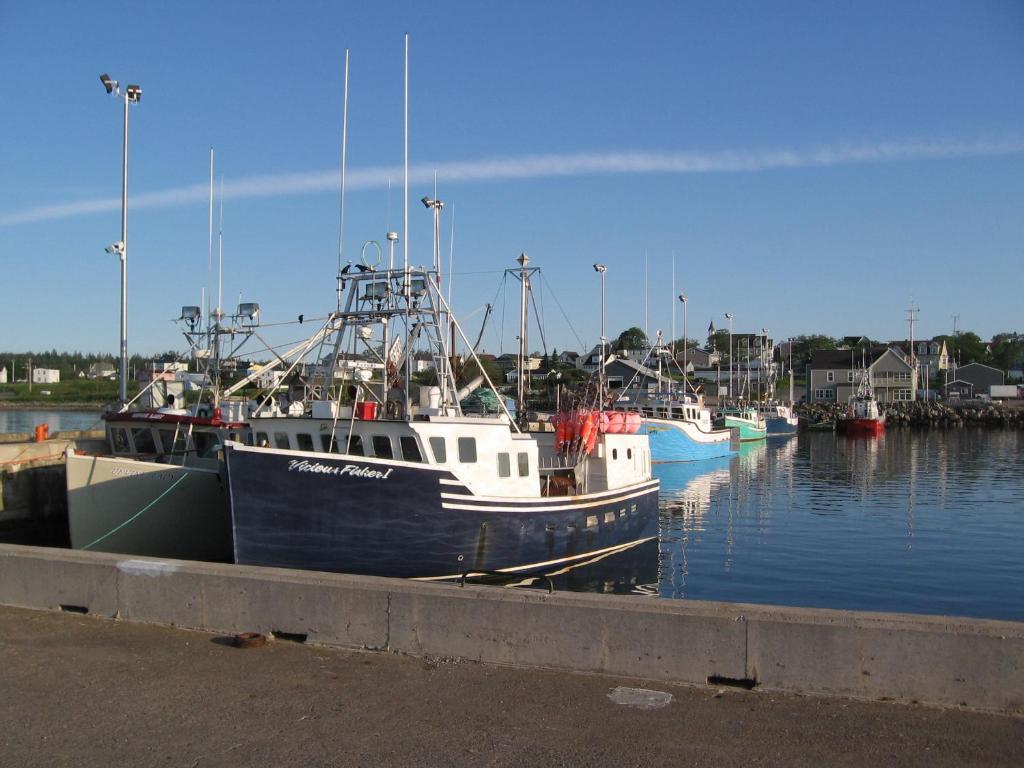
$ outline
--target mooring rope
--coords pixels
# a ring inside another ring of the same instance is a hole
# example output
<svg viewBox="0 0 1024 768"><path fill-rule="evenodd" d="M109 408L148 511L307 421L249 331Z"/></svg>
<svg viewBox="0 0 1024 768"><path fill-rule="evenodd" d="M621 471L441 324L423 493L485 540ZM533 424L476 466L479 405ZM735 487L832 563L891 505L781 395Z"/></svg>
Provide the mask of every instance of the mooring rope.
<svg viewBox="0 0 1024 768"><path fill-rule="evenodd" d="M107 533L81 548L87 550L111 536L135 520L168 494L191 473L185 472L181 476L156 498L132 516Z"/></svg>

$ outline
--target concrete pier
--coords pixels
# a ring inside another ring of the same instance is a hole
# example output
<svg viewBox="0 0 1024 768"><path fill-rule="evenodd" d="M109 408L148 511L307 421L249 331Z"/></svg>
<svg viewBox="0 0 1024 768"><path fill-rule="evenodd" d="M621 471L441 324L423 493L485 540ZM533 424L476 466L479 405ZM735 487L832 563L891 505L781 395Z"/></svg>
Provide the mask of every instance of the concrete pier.
<svg viewBox="0 0 1024 768"><path fill-rule="evenodd" d="M328 646L636 678L665 683L739 687L966 708L1024 715L1024 623L953 618L786 608L614 596L436 584L367 577L140 558L0 544L0 605L70 611L108 618L225 633L258 631Z"/></svg>
<svg viewBox="0 0 1024 768"><path fill-rule="evenodd" d="M515 768L538 766L894 766L961 767L977 765L1017 768L1024 763L1024 718L957 710L679 685L635 679L470 663L456 658L363 652L307 646L273 638L261 648L239 649L219 635L61 613L0 607L0 763L12 766L103 768L113 765L200 768L211 766L485 766Z"/></svg>

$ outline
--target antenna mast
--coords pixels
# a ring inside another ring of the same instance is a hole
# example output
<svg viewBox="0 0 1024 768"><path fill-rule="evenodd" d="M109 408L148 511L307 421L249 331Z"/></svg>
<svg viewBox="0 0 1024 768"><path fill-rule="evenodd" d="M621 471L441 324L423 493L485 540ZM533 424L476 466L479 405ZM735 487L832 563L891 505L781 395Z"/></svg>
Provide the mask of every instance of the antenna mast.
<svg viewBox="0 0 1024 768"><path fill-rule="evenodd" d="M343 100L343 114L340 183L340 204L339 215L337 299L337 310L341 312L342 277L341 273L343 260L344 210L346 179L347 142L348 100L349 92L349 49L346 48L345 53Z"/></svg>

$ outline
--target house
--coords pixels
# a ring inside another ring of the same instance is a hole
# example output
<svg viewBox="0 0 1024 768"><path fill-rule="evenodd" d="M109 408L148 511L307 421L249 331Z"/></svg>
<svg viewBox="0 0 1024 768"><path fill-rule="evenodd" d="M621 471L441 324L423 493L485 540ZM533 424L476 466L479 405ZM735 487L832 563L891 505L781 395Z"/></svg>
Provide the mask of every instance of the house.
<svg viewBox="0 0 1024 768"><path fill-rule="evenodd" d="M708 350L697 348L691 348L686 350L685 357L685 362L689 373L696 369L707 369L711 368L720 362L721 354L715 350ZM676 362L682 367L684 360L683 351L676 352Z"/></svg>
<svg viewBox="0 0 1024 768"><path fill-rule="evenodd" d="M89 367L87 375L89 379L113 379L117 378L117 371L112 363L102 362L97 363L92 363Z"/></svg>
<svg viewBox="0 0 1024 768"><path fill-rule="evenodd" d="M613 354L605 363L605 374L608 390L617 390L626 387L648 391L656 390L659 385L667 390L673 383L671 378L628 358L621 358Z"/></svg>
<svg viewBox="0 0 1024 768"><path fill-rule="evenodd" d="M580 356L577 352L565 350L555 355L554 354L552 362L556 364L573 366L575 367Z"/></svg>
<svg viewBox="0 0 1024 768"><path fill-rule="evenodd" d="M38 368L33 368L31 380L33 384L51 384L60 382L60 372L58 369Z"/></svg>
<svg viewBox="0 0 1024 768"><path fill-rule="evenodd" d="M890 342L890 346L898 350L906 359L910 360L912 351L920 371L927 371L930 377L938 372L947 370L950 364L948 350L944 339L939 338L930 340L915 340L913 344L908 340Z"/></svg>
<svg viewBox="0 0 1024 768"><path fill-rule="evenodd" d="M855 391L861 380L865 365L870 374L875 396L879 402L911 401L915 399L917 387L917 374L904 356L892 348L875 346L864 350L858 356L855 350L813 350L807 369L807 401L812 402L836 402L845 403Z"/></svg>
<svg viewBox="0 0 1024 768"><path fill-rule="evenodd" d="M6 384L8 381L8 373L6 367L0 367L0 384Z"/></svg>
<svg viewBox="0 0 1024 768"><path fill-rule="evenodd" d="M961 397L971 397L977 394L988 394L991 386L1004 384L1004 374L1002 370L980 363L971 363L955 369L955 379L946 386L947 396L952 391L959 392ZM968 388L963 385L969 385L969 392L964 392Z"/></svg>

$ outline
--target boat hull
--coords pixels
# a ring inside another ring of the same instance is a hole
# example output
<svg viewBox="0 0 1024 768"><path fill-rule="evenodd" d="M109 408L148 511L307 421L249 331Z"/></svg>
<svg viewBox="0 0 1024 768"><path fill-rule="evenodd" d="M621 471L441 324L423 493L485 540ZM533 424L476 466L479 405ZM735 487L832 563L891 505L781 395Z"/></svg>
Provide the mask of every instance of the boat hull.
<svg viewBox="0 0 1024 768"><path fill-rule="evenodd" d="M795 416L786 417L784 416L765 416L766 426L766 433L768 437L792 435L797 433L799 424L799 419Z"/></svg>
<svg viewBox="0 0 1024 768"><path fill-rule="evenodd" d="M738 430L741 442L749 442L765 439L767 434L767 428L763 426L758 426L747 420L728 415L725 415L716 420L716 425L719 424L724 427Z"/></svg>
<svg viewBox="0 0 1024 768"><path fill-rule="evenodd" d="M714 430L707 432L701 430L691 422L669 419L645 418L641 433L648 434L652 463L685 462L732 456L739 450L737 433L731 430Z"/></svg>
<svg viewBox="0 0 1024 768"><path fill-rule="evenodd" d="M209 469L177 466L128 458L85 456L69 452L66 463L68 516L72 548L134 555L230 563L232 554L230 524L227 502L219 472Z"/></svg>
<svg viewBox="0 0 1024 768"><path fill-rule="evenodd" d="M619 490L580 497L552 497L533 499L476 497L445 468L370 458L254 448L229 443L225 450L236 563L410 578L446 578L474 572L539 572L632 545L657 536L657 479Z"/></svg>
<svg viewBox="0 0 1024 768"><path fill-rule="evenodd" d="M877 436L884 433L885 423L884 419L860 418L837 419L836 426L836 430L849 435L868 436Z"/></svg>

